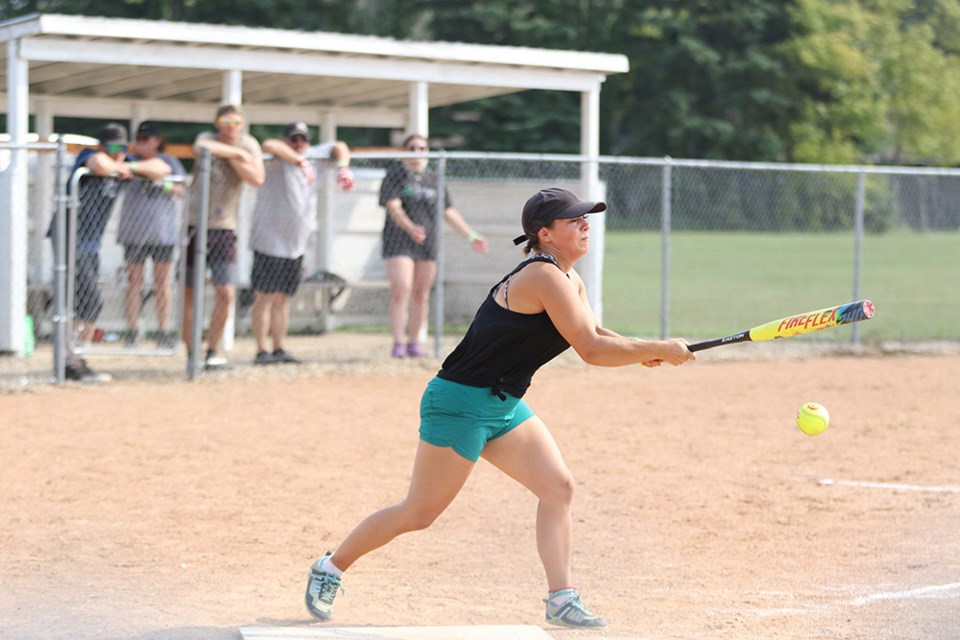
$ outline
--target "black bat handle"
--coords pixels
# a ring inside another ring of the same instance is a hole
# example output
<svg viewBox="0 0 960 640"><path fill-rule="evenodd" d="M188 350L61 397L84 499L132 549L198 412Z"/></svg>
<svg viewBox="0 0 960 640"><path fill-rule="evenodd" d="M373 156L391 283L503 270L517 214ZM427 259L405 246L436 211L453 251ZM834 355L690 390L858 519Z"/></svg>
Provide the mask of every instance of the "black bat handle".
<svg viewBox="0 0 960 640"><path fill-rule="evenodd" d="M694 352L720 346L739 342L750 341L749 330L726 337L699 342L687 345L689 351Z"/></svg>

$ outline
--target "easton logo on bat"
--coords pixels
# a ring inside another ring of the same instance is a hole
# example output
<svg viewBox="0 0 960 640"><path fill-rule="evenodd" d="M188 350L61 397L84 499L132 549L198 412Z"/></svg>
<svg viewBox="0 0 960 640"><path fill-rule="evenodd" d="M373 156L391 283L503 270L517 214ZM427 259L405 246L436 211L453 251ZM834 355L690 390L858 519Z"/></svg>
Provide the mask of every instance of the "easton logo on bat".
<svg viewBox="0 0 960 640"><path fill-rule="evenodd" d="M742 341L746 337L749 332L745 331L737 334L726 337L721 340L722 343L735 342Z"/></svg>

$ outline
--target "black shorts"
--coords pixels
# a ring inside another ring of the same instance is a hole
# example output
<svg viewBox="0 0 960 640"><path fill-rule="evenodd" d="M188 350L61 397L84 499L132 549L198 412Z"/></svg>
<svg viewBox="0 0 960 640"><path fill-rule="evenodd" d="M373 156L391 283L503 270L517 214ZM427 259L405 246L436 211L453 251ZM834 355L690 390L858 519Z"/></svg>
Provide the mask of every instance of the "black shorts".
<svg viewBox="0 0 960 640"><path fill-rule="evenodd" d="M234 230L220 229L208 230L206 262L214 285L235 285L237 278L237 271L236 267L237 257L237 236ZM189 232L190 241L187 249L186 264L186 286L192 288L194 280L194 258L196 231L195 227L190 227Z"/></svg>
<svg viewBox="0 0 960 640"><path fill-rule="evenodd" d="M251 283L254 290L267 293L282 293L292 297L297 291L303 274L302 266L303 256L293 259L277 257L264 254L255 251L251 277Z"/></svg>
<svg viewBox="0 0 960 640"><path fill-rule="evenodd" d="M428 230L428 235L423 244L418 244L405 232L394 225L389 225L384 228L382 235L382 257L386 259L393 257L406 256L416 261L437 260L437 246L433 230Z"/></svg>
<svg viewBox="0 0 960 640"><path fill-rule="evenodd" d="M148 244L146 245L125 245L124 250L124 258L127 263L142 264L146 263L147 259L151 259L156 263L167 263L172 262L174 251L174 245L158 245Z"/></svg>

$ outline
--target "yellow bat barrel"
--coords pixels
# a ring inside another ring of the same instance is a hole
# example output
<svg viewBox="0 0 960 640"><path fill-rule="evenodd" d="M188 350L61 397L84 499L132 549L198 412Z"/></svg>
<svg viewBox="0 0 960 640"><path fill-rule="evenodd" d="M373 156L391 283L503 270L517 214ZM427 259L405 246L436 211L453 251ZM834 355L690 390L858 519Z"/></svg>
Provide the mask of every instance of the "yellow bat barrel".
<svg viewBox="0 0 960 640"><path fill-rule="evenodd" d="M749 334L752 341L768 340L805 334L837 326L860 321L871 318L874 314L873 304L867 299L855 302L790 316L760 326L750 330Z"/></svg>

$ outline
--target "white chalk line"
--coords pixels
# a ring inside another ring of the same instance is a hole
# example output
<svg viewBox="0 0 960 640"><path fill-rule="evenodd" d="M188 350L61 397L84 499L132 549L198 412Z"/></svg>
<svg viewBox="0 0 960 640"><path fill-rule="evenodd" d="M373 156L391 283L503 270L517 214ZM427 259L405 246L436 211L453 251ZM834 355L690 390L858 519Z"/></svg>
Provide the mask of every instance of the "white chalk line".
<svg viewBox="0 0 960 640"><path fill-rule="evenodd" d="M873 602L885 600L901 600L918 598L943 598L960 597L960 582L927 586L904 591L886 592L875 593L852 600L850 604L854 606L862 606ZM955 595L949 592L957 592Z"/></svg>
<svg viewBox="0 0 960 640"><path fill-rule="evenodd" d="M939 585L930 585L907 590L873 593L846 601L845 605L858 607L881 601L896 600L925 599L945 599L960 598L960 582ZM762 617L797 616L807 615L822 611L835 610L837 603L823 602L825 603L814 603L792 607L753 609L752 614Z"/></svg>
<svg viewBox="0 0 960 640"><path fill-rule="evenodd" d="M884 489L902 491L937 492L938 493L960 493L960 487L956 486L938 486L875 482L826 479L821 479L816 482L821 485L831 486L833 485L855 487Z"/></svg>

